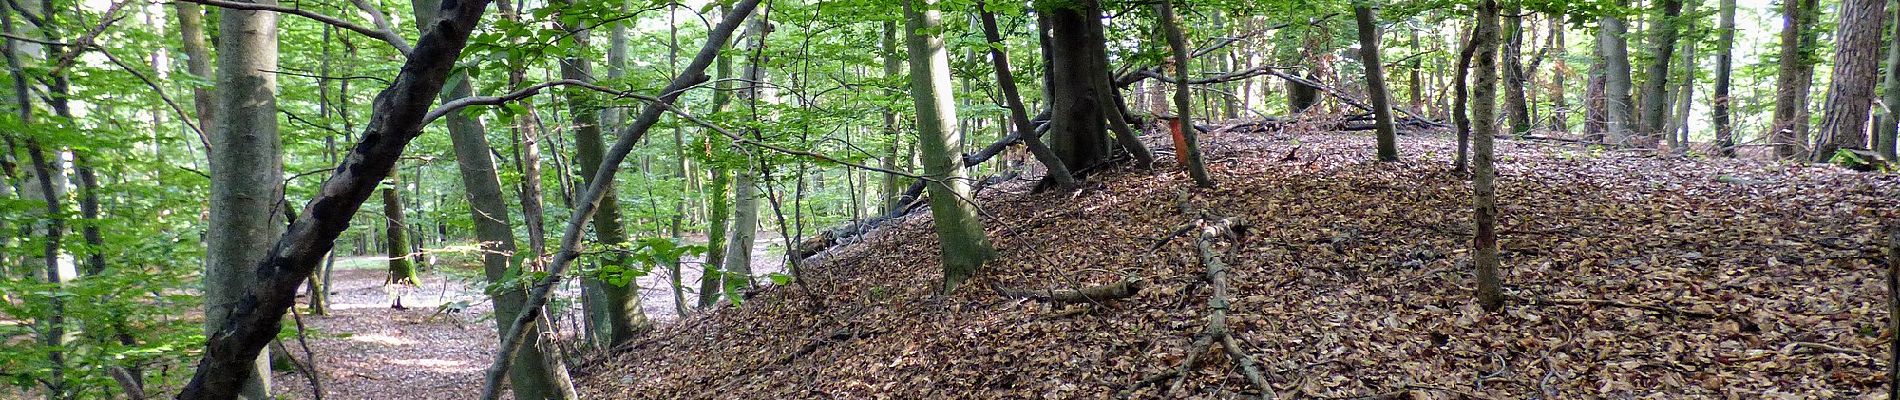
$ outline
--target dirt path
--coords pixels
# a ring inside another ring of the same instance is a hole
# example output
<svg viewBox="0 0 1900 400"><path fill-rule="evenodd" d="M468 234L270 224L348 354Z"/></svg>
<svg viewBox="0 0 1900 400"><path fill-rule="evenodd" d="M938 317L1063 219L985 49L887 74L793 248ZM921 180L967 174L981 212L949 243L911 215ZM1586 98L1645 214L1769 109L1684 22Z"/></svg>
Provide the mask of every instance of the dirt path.
<svg viewBox="0 0 1900 400"><path fill-rule="evenodd" d="M360 257L339 260L330 294L331 312L326 316L302 315L326 399L460 399L476 397L497 341L492 305L482 294L483 283L478 270L452 272L439 270L424 274L422 287L404 290L402 310L392 309L380 258ZM678 320L669 271L658 269L640 280L644 311L658 323ZM309 381L300 375L281 370L274 374L272 391L279 398L312 399ZM763 275L783 270L782 261L771 245L780 242L774 237L761 237L754 251L754 274ZM702 260L696 257L684 263L680 277L687 289L681 292L687 305L695 304ZM571 306L557 321L560 330L570 337L580 330L579 309ZM578 283L569 283L556 293L571 300L579 297ZM306 359L305 351L295 342L286 344L297 359ZM467 304L460 312L448 312L444 304Z"/></svg>

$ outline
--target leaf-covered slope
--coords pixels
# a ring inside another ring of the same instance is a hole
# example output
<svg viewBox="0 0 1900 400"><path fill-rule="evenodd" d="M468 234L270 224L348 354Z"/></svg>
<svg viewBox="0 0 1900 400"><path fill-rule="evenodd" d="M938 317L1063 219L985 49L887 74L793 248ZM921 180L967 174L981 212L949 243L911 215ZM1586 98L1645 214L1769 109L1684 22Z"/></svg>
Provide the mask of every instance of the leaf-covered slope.
<svg viewBox="0 0 1900 400"><path fill-rule="evenodd" d="M933 297L938 266L927 217L910 217L807 268L808 288L824 302L821 311L795 287L766 290L744 306L682 321L579 373L584 393L600 398L1108 398L1180 362L1204 323L1208 292L1191 236L1150 248L1193 217L1181 213L1180 198L1195 212L1245 217L1253 226L1243 240L1224 244L1234 296L1228 324L1243 349L1264 363L1265 376L1279 394L1332 397L1400 394L1418 398L1572 398L1608 395L1755 398L1777 393L1806 397L1864 396L1881 388L1885 296L1877 224L1895 219L1900 179L1817 167L1730 160L1662 159L1537 143L1500 142L1501 225L1506 291L1515 297L1503 314L1482 314L1470 298L1470 189L1443 166L1453 150L1441 136L1402 137L1404 162L1372 163L1370 136L1321 135L1261 139L1229 134L1207 140L1208 166L1220 188L1198 191L1171 165L1158 175L1117 169L1079 193L1030 193L1019 183L984 193L985 223L1002 256L956 295ZM1136 297L1097 305L1058 306L1001 297L986 287L1059 288L1110 282L1125 277L1141 277L1152 284ZM1254 389L1216 350L1171 393L1167 383L1133 392L1135 398L1222 398Z"/></svg>

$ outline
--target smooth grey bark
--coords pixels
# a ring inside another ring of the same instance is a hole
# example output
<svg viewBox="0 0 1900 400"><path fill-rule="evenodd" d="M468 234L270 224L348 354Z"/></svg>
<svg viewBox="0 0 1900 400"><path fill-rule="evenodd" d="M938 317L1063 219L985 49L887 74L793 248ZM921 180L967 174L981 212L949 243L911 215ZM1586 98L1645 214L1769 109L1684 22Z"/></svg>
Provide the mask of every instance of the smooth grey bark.
<svg viewBox="0 0 1900 400"><path fill-rule="evenodd" d="M1064 189L1072 189L1079 186L1072 173L1057 155L1043 143L1028 114L1020 95L994 14L985 8L985 3L979 2L977 6L985 37L990 44L989 51L998 86L1009 113L1009 122L1015 129L1015 133L1032 155L1045 166L1047 179ZM895 192L896 174L884 174L887 184L886 193ZM886 62L887 72L895 76L896 64L894 60ZM887 124L894 125L894 115L887 113ZM887 164L886 169L892 168Z"/></svg>
<svg viewBox="0 0 1900 400"><path fill-rule="evenodd" d="M1867 147L1867 133L1869 113L1875 99L1876 75L1879 66L1884 23L1888 16L1885 7L1888 0L1843 0L1839 10L1831 84L1828 90L1815 151L1811 155L1811 161L1828 161L1838 149Z"/></svg>
<svg viewBox="0 0 1900 400"><path fill-rule="evenodd" d="M725 247L731 214L731 193L732 177L731 171L717 163L712 163L710 167L712 176L706 195L711 198L708 213L708 239L706 261L702 271L697 307L702 309L715 305L720 297L723 283L720 277L725 264ZM716 114L724 110L730 101L733 56L719 55L715 63L713 105L711 113ZM706 138L708 157L721 154L731 138L709 133ZM726 5L720 7L722 16L730 12Z"/></svg>
<svg viewBox="0 0 1900 400"><path fill-rule="evenodd" d="M524 305L524 312L513 321L510 328L502 335L503 341L490 367L486 370L482 399L491 400L498 398L499 390L515 354L519 351L526 332L525 327L541 317L541 309L550 299L552 287L565 279L564 272L580 254L583 230L611 185L614 174L635 145L679 96L689 88L707 80L703 70L711 64L739 24L747 18L758 4L758 0L740 0L720 23L711 29L706 43L687 66L641 110L631 124L620 128L615 142L604 157L594 183L589 185L575 201L575 208L566 225L561 244L548 271L548 276L535 285Z"/></svg>
<svg viewBox="0 0 1900 400"><path fill-rule="evenodd" d="M748 156L746 167L737 171L734 181L733 212L732 226L728 230L728 238L724 252L723 285L726 291L736 293L741 289L751 288L755 283L752 274L752 249L756 242L759 213L757 180L762 169L771 167L765 162ZM759 102L763 101L764 88L770 78L762 52L765 42L771 31L771 25L764 16L752 20L742 38L747 43L742 47L749 60L741 74L742 85L738 91L738 98L746 103L754 119L763 118L759 111ZM747 130L756 139L760 139L756 130ZM769 14L769 10L760 10L761 15Z"/></svg>
<svg viewBox="0 0 1900 400"><path fill-rule="evenodd" d="M208 336L205 352L192 379L177 397L184 400L237 398L263 349L275 338L286 310L295 304L295 296L309 274L317 268L338 237L348 226L348 221L375 190L379 181L390 173L406 145L421 133L423 120L486 6L488 0L467 0L443 4L436 18L425 20L426 31L388 88L376 97L361 141L332 173L285 233L273 244L265 247L269 255L248 269L257 272L257 281L232 305L228 320ZM270 219L268 214L243 216L249 219ZM212 231L228 228L213 224Z"/></svg>
<svg viewBox="0 0 1900 400"><path fill-rule="evenodd" d="M1612 15L1602 17L1598 40L1603 59L1605 79L1604 92L1605 129L1609 143L1616 145L1629 145L1633 138L1632 115L1633 100L1632 95L1633 85L1631 75L1631 67L1625 30L1625 22L1621 16ZM1627 0L1616 0L1617 5L1624 5Z"/></svg>
<svg viewBox="0 0 1900 400"><path fill-rule="evenodd" d="M1359 54L1364 68L1369 100L1374 112L1377 141L1377 158L1381 161L1398 161L1398 152L1396 142L1396 132L1393 122L1389 91L1387 87L1379 47L1380 33L1376 24L1375 11L1368 5L1361 4L1353 6L1360 45Z"/></svg>
<svg viewBox="0 0 1900 400"><path fill-rule="evenodd" d="M1735 157L1734 127L1731 122L1731 89L1735 27L1736 0L1720 0L1718 12L1717 48L1711 117L1715 132L1715 153L1723 157Z"/></svg>
<svg viewBox="0 0 1900 400"><path fill-rule="evenodd" d="M1673 132L1666 132L1666 124L1671 97L1667 93L1670 71L1670 65L1675 56L1679 22L1677 18L1681 15L1684 0L1659 0L1662 6L1650 32L1651 60L1646 69L1646 75L1641 94L1641 142L1644 147L1655 148L1663 137Z"/></svg>
<svg viewBox="0 0 1900 400"><path fill-rule="evenodd" d="M602 310L607 323L607 345L611 348L632 339L636 334L652 327L642 307L637 279L630 278L636 267L623 252L611 252L600 258L602 270L619 272L628 276L623 285L605 281L599 282ZM579 165L583 184L591 185L593 177L599 168L604 146L596 107L590 95L591 89L570 86L562 90L562 95L567 103L575 139L575 162ZM630 246L630 240L623 223L616 190L608 190L593 218L596 240L611 248ZM583 54L571 54L561 59L560 73L563 79L572 79L591 83L593 79L592 66ZM558 24L565 30L578 48L587 48L589 41L589 32L581 27ZM571 0L556 0L556 4L571 4Z"/></svg>
<svg viewBox="0 0 1900 400"><path fill-rule="evenodd" d="M1498 25L1498 6L1496 0L1485 0L1478 9L1475 39L1477 46L1474 63L1475 74L1472 103L1473 133L1473 175L1475 233L1473 243L1473 261L1476 271L1476 296L1481 306L1488 311L1499 311L1504 305L1499 268L1499 248L1497 240L1496 221L1497 217L1494 154L1494 137L1498 132L1495 113L1497 75Z"/></svg>
<svg viewBox="0 0 1900 400"><path fill-rule="evenodd" d="M211 131L209 220L205 240L207 247L204 288L206 336L211 336L232 322L237 311L235 304L246 301L245 294L259 280L254 266L266 258L272 239L282 233L284 216L277 206L282 194L278 192L283 174L281 142L277 125L276 74L269 72L278 69L277 14L273 12L226 9L220 17L215 93L217 102L215 129ZM234 397L261 400L269 398L269 353L261 352L246 369L231 372L248 376L230 383L240 387ZM257 4L275 4L275 0L257 0Z"/></svg>
<svg viewBox="0 0 1900 400"><path fill-rule="evenodd" d="M207 50L204 32L205 16L202 6L194 3L182 2L172 2L178 19L183 51L186 56L187 73L202 79L213 80L211 63L211 59ZM194 106L197 116L199 129L207 133L215 131L216 111L215 100L210 88L195 85L192 89Z"/></svg>
<svg viewBox="0 0 1900 400"><path fill-rule="evenodd" d="M935 0L904 0L903 5L906 21L906 42L910 63L910 90L916 112L919 149L930 195L929 201L941 253L943 276L941 291L950 293L995 256L974 205L968 201L970 187L961 160L955 153L962 139L955 127L955 101L951 92L951 74L942 36L941 12Z"/></svg>
<svg viewBox="0 0 1900 400"><path fill-rule="evenodd" d="M904 60L897 47L897 23L893 21L885 21L882 25L880 48L884 78L891 79L902 74ZM899 126L899 117L896 110L888 108L882 112L884 132L890 137L891 144L887 154L882 158L880 167L889 170L897 170L897 160L901 155L903 149ZM900 177L893 174L883 174L880 184L880 191L884 213L893 212L904 205L900 204L901 196L899 181Z"/></svg>
<svg viewBox="0 0 1900 400"><path fill-rule="evenodd" d="M1566 82L1570 69L1567 62L1568 56L1568 51L1566 39L1566 15L1558 11L1549 15L1550 45L1548 50L1554 52L1553 66L1550 76L1550 81L1547 95L1552 106L1549 128L1555 132L1564 133L1569 133L1568 123L1570 108L1566 94Z"/></svg>
<svg viewBox="0 0 1900 400"><path fill-rule="evenodd" d="M1695 43L1684 43L1683 48L1680 69L1682 74L1672 99L1675 109L1668 124L1669 128L1665 133L1670 138L1669 143L1670 151L1675 154L1681 155L1686 153L1691 144L1689 135L1690 131L1688 124L1691 110L1696 72L1699 68L1695 61L1696 47Z"/></svg>

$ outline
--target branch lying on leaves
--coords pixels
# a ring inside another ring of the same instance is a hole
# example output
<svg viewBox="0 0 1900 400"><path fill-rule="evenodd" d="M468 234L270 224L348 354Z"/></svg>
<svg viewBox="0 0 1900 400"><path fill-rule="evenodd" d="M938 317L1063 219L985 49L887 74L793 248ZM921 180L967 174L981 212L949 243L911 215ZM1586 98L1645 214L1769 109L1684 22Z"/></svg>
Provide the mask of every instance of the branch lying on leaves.
<svg viewBox="0 0 1900 400"><path fill-rule="evenodd" d="M1139 293L1146 283L1138 279L1124 279L1114 283L1071 289L1029 289L993 288L998 294L1005 297L1047 301L1055 303L1091 303L1131 297Z"/></svg>
<svg viewBox="0 0 1900 400"><path fill-rule="evenodd" d="M276 5L251 3L226 0L173 0L175 1L199 4L229 9L276 12L300 16L343 29L357 32L384 42L390 45L403 55L408 56L413 49L404 38L391 29L387 29L389 23L384 19L378 23L379 27L386 29L376 29L355 24L339 18L299 8ZM372 11L372 19L376 15L381 13Z"/></svg>

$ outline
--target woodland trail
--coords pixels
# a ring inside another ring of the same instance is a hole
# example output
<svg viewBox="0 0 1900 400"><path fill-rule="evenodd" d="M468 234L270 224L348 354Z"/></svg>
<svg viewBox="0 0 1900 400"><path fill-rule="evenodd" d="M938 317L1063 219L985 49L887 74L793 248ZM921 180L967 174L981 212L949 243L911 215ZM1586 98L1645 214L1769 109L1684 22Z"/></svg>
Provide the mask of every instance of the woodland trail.
<svg viewBox="0 0 1900 400"><path fill-rule="evenodd" d="M1203 213L1249 220L1247 235L1214 246L1231 267L1232 304L1227 323L1241 351L1259 360L1267 382L1277 394L1325 398L1863 398L1883 383L1884 301L1880 225L1899 217L1900 177L1857 173L1829 166L1722 159L1674 158L1537 141L1499 141L1500 226L1508 307L1502 313L1483 313L1471 298L1469 261L1471 188L1446 168L1455 149L1443 135L1402 136L1402 162L1374 163L1371 136L1344 134L1214 133L1202 144L1218 189L1196 190L1155 142L1164 164L1152 173L1119 168L1101 172L1076 193L1032 193L1024 181L1002 184L978 198L999 257L956 294L936 297L936 240L924 213L901 219L803 271L811 292L772 288L740 307L671 324L608 361L586 363L576 375L584 395L597 398L1089 398L1224 398L1259 395L1218 351L1179 381L1141 388L1137 382L1175 369L1204 325L1208 293L1194 240L1168 234ZM1146 279L1151 287L1128 299L1065 306L1005 297L985 288L1064 289L1128 279Z"/></svg>
<svg viewBox="0 0 1900 400"><path fill-rule="evenodd" d="M384 283L386 276L379 257L352 257L339 259L330 295L331 311L327 316L312 316L300 305L301 318L309 332L307 339L327 399L462 399L475 397L482 381L482 373L491 360L497 342L491 305L482 294L483 281L478 270L445 272L439 268L424 275L422 287L405 290L403 310L392 309ZM641 279L643 307L654 322L664 324L678 319L667 270L657 269ZM783 262L774 247L778 236L763 231L754 250L754 271L758 276L781 271ZM305 377L290 370L279 370L273 376L273 394L285 398L310 399L311 388ZM681 276L689 284L685 296L689 305L697 301L698 258L688 259ZM580 331L578 308L567 308L557 323L568 338ZM304 350L295 342L284 343L298 360L307 359ZM578 286L570 283L559 294L571 298L578 294ZM448 309L463 306L453 313Z"/></svg>

